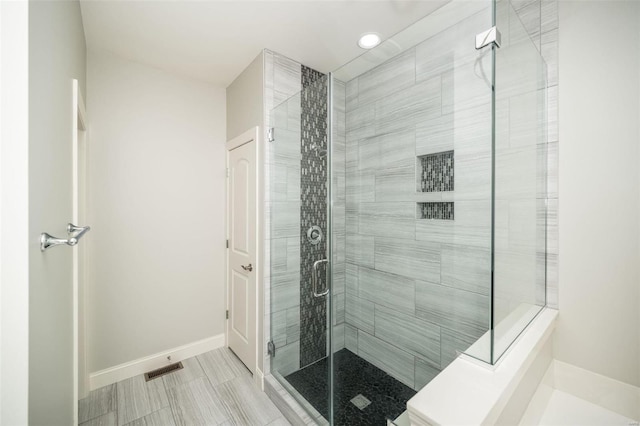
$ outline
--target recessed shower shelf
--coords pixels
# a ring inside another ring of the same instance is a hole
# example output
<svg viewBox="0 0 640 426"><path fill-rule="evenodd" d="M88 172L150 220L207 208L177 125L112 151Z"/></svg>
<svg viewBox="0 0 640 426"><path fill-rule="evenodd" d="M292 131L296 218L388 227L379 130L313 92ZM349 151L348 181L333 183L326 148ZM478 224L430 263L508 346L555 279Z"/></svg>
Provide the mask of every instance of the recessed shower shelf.
<svg viewBox="0 0 640 426"><path fill-rule="evenodd" d="M421 219L454 220L454 202L418 202L417 205L417 218Z"/></svg>

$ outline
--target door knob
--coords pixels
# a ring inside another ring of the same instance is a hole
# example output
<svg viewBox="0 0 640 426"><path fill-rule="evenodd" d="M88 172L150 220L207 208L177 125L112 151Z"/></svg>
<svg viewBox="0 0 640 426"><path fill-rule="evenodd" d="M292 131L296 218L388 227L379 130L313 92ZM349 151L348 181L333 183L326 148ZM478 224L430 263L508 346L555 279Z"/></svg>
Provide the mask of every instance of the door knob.
<svg viewBox="0 0 640 426"><path fill-rule="evenodd" d="M247 271L251 272L253 269L252 264L250 264L246 266L242 265L240 266L246 271Z"/></svg>

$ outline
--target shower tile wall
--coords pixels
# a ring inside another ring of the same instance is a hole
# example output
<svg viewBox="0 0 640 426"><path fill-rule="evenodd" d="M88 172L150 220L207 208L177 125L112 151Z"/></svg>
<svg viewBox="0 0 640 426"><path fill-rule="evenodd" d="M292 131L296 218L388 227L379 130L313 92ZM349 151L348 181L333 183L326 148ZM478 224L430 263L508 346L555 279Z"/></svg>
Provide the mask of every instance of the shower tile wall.
<svg viewBox="0 0 640 426"><path fill-rule="evenodd" d="M265 230L264 252L265 275L263 279L265 292L264 311L264 342L272 340L276 346L277 355L274 359L273 369L284 375L297 370L300 363L300 183L300 114L301 64L266 49L264 53L265 142L267 128L275 126L279 144L265 143ZM271 372L271 359L264 344L264 374ZM272 116L273 107L287 102L277 110L280 116Z"/></svg>
<svg viewBox="0 0 640 426"><path fill-rule="evenodd" d="M488 88L484 80L475 74L474 64L477 54L472 43L456 43L449 53L442 50L461 34L474 34L486 29L486 14L471 17L346 84L346 252L345 347L416 390L422 387L489 328L491 204L490 181L491 106ZM455 191L423 193L416 188L416 157L454 150L455 168ZM558 46L550 32L557 34L556 1L538 2L538 40L549 40L540 44L552 74ZM544 187L548 187L549 198L555 197L557 134L551 127L548 141L539 141L540 161L548 161L548 182L543 183L539 198L544 201ZM455 202L455 220L417 219L417 203ZM552 219L549 234L549 284L553 293L554 254L552 248L556 237ZM517 117L502 117L497 121L505 126L497 131L517 135ZM535 20L533 1L518 4L520 19ZM508 220L496 224L496 236L509 235L510 225ZM496 109L508 114L509 104ZM551 89L550 110L556 102ZM510 212L508 203L497 207ZM486 70L488 66L488 56L482 59ZM515 97L503 102L520 101ZM542 154L548 149L548 160ZM548 121L556 123L551 114ZM517 209L511 216L518 217Z"/></svg>

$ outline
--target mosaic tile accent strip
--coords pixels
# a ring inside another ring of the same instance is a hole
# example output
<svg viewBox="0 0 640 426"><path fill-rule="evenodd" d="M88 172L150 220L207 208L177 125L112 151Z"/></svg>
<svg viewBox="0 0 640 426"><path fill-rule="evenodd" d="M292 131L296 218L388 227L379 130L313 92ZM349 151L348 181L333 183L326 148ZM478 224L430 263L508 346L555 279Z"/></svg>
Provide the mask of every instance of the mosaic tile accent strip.
<svg viewBox="0 0 640 426"><path fill-rule="evenodd" d="M300 297L300 368L304 367L326 357L326 347L327 297L314 297L311 283L312 266L315 261L327 258L326 234L327 230L327 76L303 65L302 69L301 118L301 165L300 254L301 258ZM313 245L307 239L307 230L313 226L319 226L325 235L320 243ZM324 289L326 285L326 269L324 265L319 272L318 289Z"/></svg>
<svg viewBox="0 0 640 426"><path fill-rule="evenodd" d="M426 155L419 157L421 166L420 185L421 192L433 192L454 191L454 151L448 151L439 153Z"/></svg>
<svg viewBox="0 0 640 426"><path fill-rule="evenodd" d="M433 219L450 220L454 220L454 202L427 202L425 203L418 203L418 219Z"/></svg>

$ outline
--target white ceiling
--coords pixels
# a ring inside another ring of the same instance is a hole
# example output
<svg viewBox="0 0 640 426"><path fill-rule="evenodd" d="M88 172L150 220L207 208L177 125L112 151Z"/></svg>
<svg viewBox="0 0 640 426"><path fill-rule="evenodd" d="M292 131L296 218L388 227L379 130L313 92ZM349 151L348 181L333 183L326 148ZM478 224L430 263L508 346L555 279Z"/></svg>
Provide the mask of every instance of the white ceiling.
<svg viewBox="0 0 640 426"><path fill-rule="evenodd" d="M357 39L364 32L375 31L385 39L425 16L450 0L401 1L395 0L316 0L262 1L231 0L169 1L147 0L140 1L80 0L88 48L105 49L129 59L179 74L225 87L266 47L323 72L332 71L364 52L357 45Z"/></svg>

